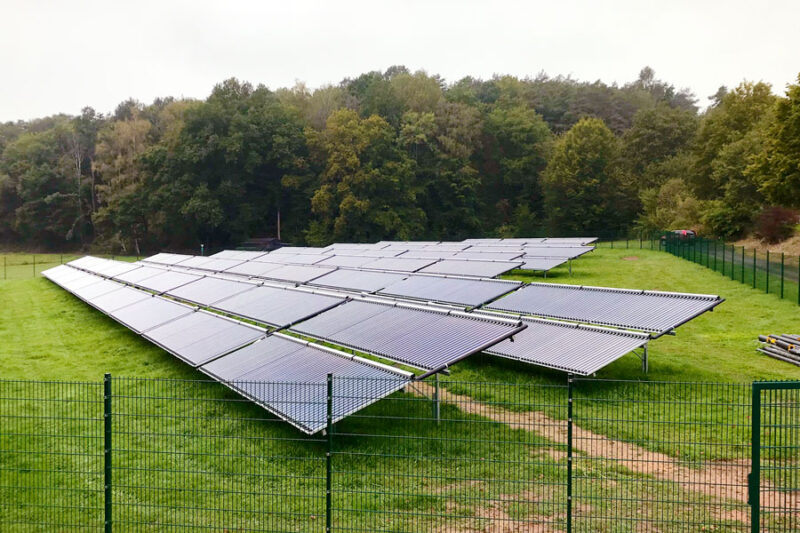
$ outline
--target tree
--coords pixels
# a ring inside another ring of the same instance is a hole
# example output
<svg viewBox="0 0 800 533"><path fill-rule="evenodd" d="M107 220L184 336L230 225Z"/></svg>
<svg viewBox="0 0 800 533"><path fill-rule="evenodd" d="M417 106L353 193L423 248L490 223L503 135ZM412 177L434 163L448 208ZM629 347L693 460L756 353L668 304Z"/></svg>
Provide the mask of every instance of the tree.
<svg viewBox="0 0 800 533"><path fill-rule="evenodd" d="M130 114L125 114L128 118L109 123L99 133L93 172L100 176L101 183L96 187L99 207L93 215L93 222L99 240L110 247L118 246L123 250L133 250L140 253L140 243L146 236L147 224L144 216L131 217L122 215L130 206L128 201L130 196L137 195L141 182L141 171L139 163L142 156L150 146L150 132L153 126L148 120L141 118L141 111L136 107L132 107Z"/></svg>
<svg viewBox="0 0 800 533"><path fill-rule="evenodd" d="M542 190L540 176L545 167L551 140L551 134L545 122L533 109L511 103L508 107L498 105L487 115L485 125L485 147L482 164L484 175L482 193L487 208L486 217L493 228L512 226L509 231L514 232L515 213L520 205L527 205L527 217L533 216L542 224Z"/></svg>
<svg viewBox="0 0 800 533"><path fill-rule="evenodd" d="M320 184L311 201L312 211L316 216L307 233L307 241L320 246L336 240L350 240L358 242L372 242L387 238L405 240L414 238L424 230L425 214L416 204L416 191L413 185L412 163L397 146L394 130L386 120L374 115L363 120L352 110L338 110L331 115L323 132L308 130L310 148L323 166Z"/></svg>
<svg viewBox="0 0 800 533"><path fill-rule="evenodd" d="M658 103L665 103L671 107L694 113L697 111L697 100L694 95L689 89L676 90L674 86L656 78L654 70L651 67L647 66L640 71L638 79L626 87L636 89L648 92L654 99Z"/></svg>
<svg viewBox="0 0 800 533"><path fill-rule="evenodd" d="M798 75L797 84L789 85L786 92L786 97L778 100L775 107L774 119L767 128L762 151L754 158L751 167L745 171L758 184L759 190L771 204L789 207L800 208L800 75Z"/></svg>
<svg viewBox="0 0 800 533"><path fill-rule="evenodd" d="M702 203L693 197L685 182L676 176L666 181L658 188L652 188L642 191L640 198L643 210L637 221L638 228L650 232L681 228L697 228L702 219Z"/></svg>
<svg viewBox="0 0 800 533"><path fill-rule="evenodd" d="M86 234L91 228L91 217L96 209L96 196L95 192L96 178L93 165L97 135L103 121L103 117L95 112L91 107L85 107L82 111L81 115L72 119L66 139L67 150L72 160L76 185L76 204L78 215L76 223L70 231L68 238L71 239L73 232L77 232L79 240L83 242ZM89 179L88 186L84 186L83 180L85 176ZM88 214L84 209L84 201L88 204Z"/></svg>
<svg viewBox="0 0 800 533"><path fill-rule="evenodd" d="M762 82L756 83L745 82L723 96L720 104L710 109L700 122L693 152L695 156L694 177L691 184L697 196L701 199L713 199L722 196L727 181L734 178L726 176L718 172L714 174L714 161L726 145L739 141L760 124L773 107L776 99L772 93L770 85ZM745 168L741 168L736 174L741 176Z"/></svg>
<svg viewBox="0 0 800 533"><path fill-rule="evenodd" d="M427 229L423 237L427 238L454 239L464 238L480 229L480 220L478 216L480 178L471 160L474 151L480 146L481 122L480 113L474 108L463 104L440 101L435 113L406 112L403 117L398 141L413 162L414 182L418 186L417 203L427 215Z"/></svg>
<svg viewBox="0 0 800 533"><path fill-rule="evenodd" d="M412 74L404 73L400 73L391 78L390 83L397 98L403 108L415 112L432 112L436 110L439 102L442 98L442 92L441 88L442 82L438 77L433 77L429 76L423 71L419 71Z"/></svg>
<svg viewBox="0 0 800 533"><path fill-rule="evenodd" d="M376 70L362 75L353 80L346 80L341 84L345 92L345 104L348 108L357 110L362 118L378 115L386 120L392 125L397 126L404 111L403 103L399 98L389 78Z"/></svg>
<svg viewBox="0 0 800 533"><path fill-rule="evenodd" d="M696 116L692 112L672 107L663 102L653 107L639 109L634 117L633 126L623 134L623 156L631 173L636 176L639 189L658 187L664 183L652 180L658 173L648 172L649 167L659 164L689 147L697 128Z"/></svg>
<svg viewBox="0 0 800 533"><path fill-rule="evenodd" d="M690 184L699 199L709 201L704 221L706 229L717 235L727 237L738 237L745 233L752 223L763 200L754 177L746 172L756 155L761 152L767 128L773 117L772 111L776 100L768 84L744 82L732 91L724 95L719 105L710 109L701 121L693 152L695 160L691 176Z"/></svg>
<svg viewBox="0 0 800 533"><path fill-rule="evenodd" d="M608 127L599 119L587 118L581 120L557 141L543 177L545 188L545 202L550 234L599 234L624 228L631 221L633 194L625 179L620 158L620 143Z"/></svg>
<svg viewBox="0 0 800 533"><path fill-rule="evenodd" d="M80 223L82 217L75 211L79 196L74 181L74 161L69 148L73 132L71 123L66 119L61 119L51 128L39 133L24 133L6 147L0 167L0 219L6 227L4 233L12 235L26 243L37 244L56 249L62 248L75 234L76 225Z"/></svg>

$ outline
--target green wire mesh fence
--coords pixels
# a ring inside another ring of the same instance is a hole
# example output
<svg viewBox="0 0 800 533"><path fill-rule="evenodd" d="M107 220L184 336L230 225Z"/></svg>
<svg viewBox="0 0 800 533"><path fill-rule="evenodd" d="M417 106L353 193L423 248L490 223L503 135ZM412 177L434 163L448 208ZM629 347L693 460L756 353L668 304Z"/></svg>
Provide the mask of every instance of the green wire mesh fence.
<svg viewBox="0 0 800 533"><path fill-rule="evenodd" d="M214 381L109 378L99 383L0 381L0 531L88 531L187 530L299 532L359 531L382 532L574 531L627 532L650 531L753 531L748 476L759 472L760 531L797 531L800 508L800 382L793 389L761 393L758 428L760 460L752 462L752 384L633 382L583 378L548 384L441 381L413 382L383 401L372 395L383 388L363 378L333 378L327 383L259 383L260 396L271 398L271 407L294 421L324 421L325 430L309 436ZM367 409L351 414L348 407L366 400L376 400Z"/></svg>
<svg viewBox="0 0 800 533"><path fill-rule="evenodd" d="M19 280L40 277L42 271L52 268L60 264L64 264L81 257L87 254L58 254L54 253L32 254L13 253L5 254L0 254L0 281L7 280ZM136 256L122 256L110 254L91 254L99 257L127 261L135 261L140 258Z"/></svg>
<svg viewBox="0 0 800 533"><path fill-rule="evenodd" d="M662 249L676 256L706 267L734 280L766 293L775 295L782 299L787 299L800 305L800 257L781 253L764 252L728 244L723 241L698 238L685 239L678 236L668 235L664 242Z"/></svg>

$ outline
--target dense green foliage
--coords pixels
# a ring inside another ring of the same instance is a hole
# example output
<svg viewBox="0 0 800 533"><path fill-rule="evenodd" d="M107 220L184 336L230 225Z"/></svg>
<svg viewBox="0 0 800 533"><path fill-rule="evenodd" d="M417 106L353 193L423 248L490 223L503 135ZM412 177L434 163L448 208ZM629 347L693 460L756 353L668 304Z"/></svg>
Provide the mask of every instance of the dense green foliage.
<svg viewBox="0 0 800 533"><path fill-rule="evenodd" d="M388 239L455 239L471 236L606 234L689 226L727 238L751 231L761 211L775 206L800 208L800 85L789 86L785 97L775 96L768 84L746 82L729 92L721 87L707 110L699 114L693 95L655 78L653 70L645 67L636 81L620 86L541 75L526 80L501 75L485 81L468 77L450 84L437 77L393 66L385 72L372 72L312 91L301 85L276 91L231 79L217 85L205 101L159 99L148 106L128 99L107 117L87 108L77 117L59 115L31 121L0 124L0 241L30 247L73 249L93 245L108 250L134 253L164 248L195 248L198 243L220 246L278 233L278 219L283 241L317 244Z"/></svg>

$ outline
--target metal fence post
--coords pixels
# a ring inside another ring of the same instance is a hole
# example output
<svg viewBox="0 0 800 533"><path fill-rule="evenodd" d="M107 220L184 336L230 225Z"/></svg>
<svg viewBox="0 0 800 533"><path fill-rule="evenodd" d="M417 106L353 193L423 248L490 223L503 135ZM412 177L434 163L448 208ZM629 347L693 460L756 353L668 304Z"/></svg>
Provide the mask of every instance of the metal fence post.
<svg viewBox="0 0 800 533"><path fill-rule="evenodd" d="M35 254L32 255L33 261L32 259L33 271L33 278L35 278L36 274L36 267Z"/></svg>
<svg viewBox="0 0 800 533"><path fill-rule="evenodd" d="M104 429L104 524L104 533L110 533L112 530L112 430L111 375L109 372L104 375L104 411L103 415Z"/></svg>
<svg viewBox="0 0 800 533"><path fill-rule="evenodd" d="M785 252L781 252L781 269L780 292L780 298L783 299L784 297L784 286L785 264Z"/></svg>
<svg viewBox="0 0 800 533"><path fill-rule="evenodd" d="M756 533L760 532L760 451L761 441L760 437L761 417L761 389L755 382L752 386L751 441L751 464L752 470L748 478L748 502L751 507L751 532Z"/></svg>
<svg viewBox="0 0 800 533"><path fill-rule="evenodd" d="M332 415L333 403L333 374L327 374L327 385L326 426L327 440L326 463L326 533L332 532L332 445L333 413Z"/></svg>
<svg viewBox="0 0 800 533"><path fill-rule="evenodd" d="M754 248L753 253L753 283L752 287L755 289L757 286L757 249Z"/></svg>
<svg viewBox="0 0 800 533"><path fill-rule="evenodd" d="M800 256L798 256L798 278L797 303L799 307L800 305Z"/></svg>
<svg viewBox="0 0 800 533"><path fill-rule="evenodd" d="M745 282L745 248L743 245L742 249L741 258L741 283L744 284Z"/></svg>
<svg viewBox="0 0 800 533"><path fill-rule="evenodd" d="M573 377L570 373L568 376L568 392L567 445L567 496L566 527L567 533L572 533L572 494L573 468Z"/></svg>
<svg viewBox="0 0 800 533"><path fill-rule="evenodd" d="M3 256L3 274L4 280L7 279L7 260L6 256Z"/></svg>
<svg viewBox="0 0 800 533"><path fill-rule="evenodd" d="M440 423L440 383L439 376L438 372L435 376L435 388L434 392L433 415L438 426Z"/></svg>
<svg viewBox="0 0 800 533"><path fill-rule="evenodd" d="M726 256L726 246L724 242L722 244L722 270L721 272L723 276L725 276Z"/></svg>
<svg viewBox="0 0 800 533"><path fill-rule="evenodd" d="M735 246L736 245L732 244L731 249L731 273L730 271L731 280L735 280Z"/></svg>
<svg viewBox="0 0 800 533"><path fill-rule="evenodd" d="M717 249L718 241L715 240L714 243L714 254L713 269L716 273L717 267Z"/></svg>
<svg viewBox="0 0 800 533"><path fill-rule="evenodd" d="M770 267L770 252L771 251L767 250L766 255L766 286L765 293L769 294Z"/></svg>

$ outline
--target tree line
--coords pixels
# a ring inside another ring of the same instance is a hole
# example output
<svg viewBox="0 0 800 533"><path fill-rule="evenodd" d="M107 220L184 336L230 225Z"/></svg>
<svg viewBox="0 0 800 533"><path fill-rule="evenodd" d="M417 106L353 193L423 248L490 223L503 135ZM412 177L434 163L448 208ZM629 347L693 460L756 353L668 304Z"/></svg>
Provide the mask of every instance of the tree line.
<svg viewBox="0 0 800 533"><path fill-rule="evenodd" d="M735 237L759 228L759 220L769 214L785 230L800 204L800 80L779 97L768 84L745 82L730 91L722 86L702 113L693 94L656 78L652 69L644 68L635 81L620 86L543 75L522 79L502 75L486 81L468 77L452 83L424 72L394 66L384 72L371 72L311 91L302 84L274 91L231 78L217 85L206 100L164 98L147 105L130 99L105 116L88 107L78 116L57 115L40 119L0 124L0 242L51 249L90 247L127 252L233 245L253 236L282 235L283 241L319 245L340 241L460 239L473 236L602 235L691 227L722 237Z"/></svg>

